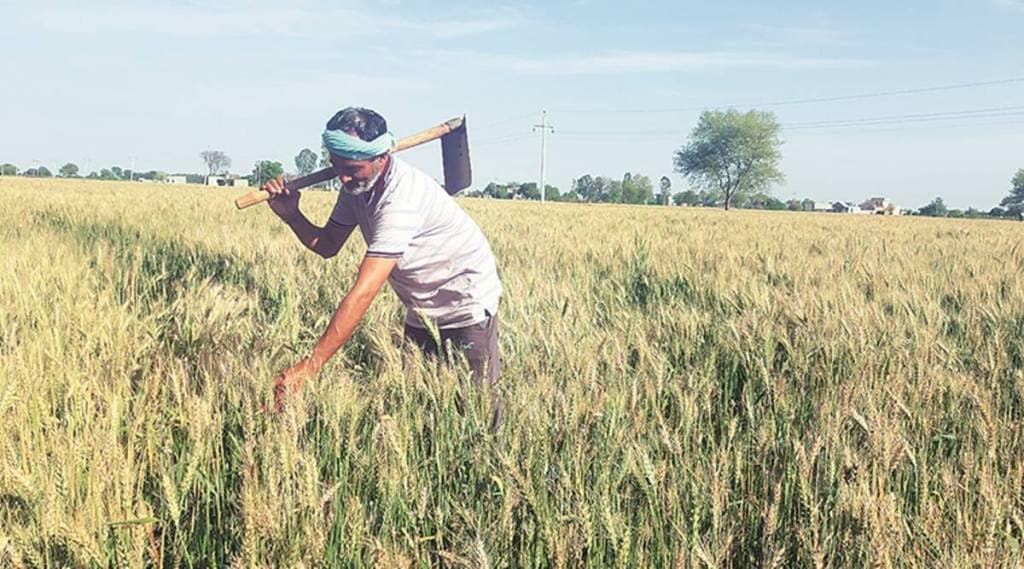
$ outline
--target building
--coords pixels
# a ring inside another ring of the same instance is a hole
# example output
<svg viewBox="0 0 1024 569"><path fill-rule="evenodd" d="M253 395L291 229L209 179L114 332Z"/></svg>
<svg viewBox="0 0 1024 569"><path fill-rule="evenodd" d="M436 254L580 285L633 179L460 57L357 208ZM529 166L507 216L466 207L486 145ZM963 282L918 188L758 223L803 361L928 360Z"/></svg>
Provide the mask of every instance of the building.
<svg viewBox="0 0 1024 569"><path fill-rule="evenodd" d="M865 213L884 215L901 215L901 209L890 201L883 197L873 197L860 204L860 210Z"/></svg>
<svg viewBox="0 0 1024 569"><path fill-rule="evenodd" d="M164 178L165 183L170 184L187 184L187 175L169 175Z"/></svg>
<svg viewBox="0 0 1024 569"><path fill-rule="evenodd" d="M247 178L229 175L212 175L207 177L206 185L210 186L227 187L248 187L249 183Z"/></svg>

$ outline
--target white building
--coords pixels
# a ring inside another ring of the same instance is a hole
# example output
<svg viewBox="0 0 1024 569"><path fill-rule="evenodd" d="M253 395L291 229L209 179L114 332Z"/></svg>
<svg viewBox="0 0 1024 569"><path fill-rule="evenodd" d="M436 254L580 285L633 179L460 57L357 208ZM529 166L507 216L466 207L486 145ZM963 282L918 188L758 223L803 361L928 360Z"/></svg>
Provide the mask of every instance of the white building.
<svg viewBox="0 0 1024 569"><path fill-rule="evenodd" d="M165 177L165 183L170 184L187 184L187 176L183 175L169 175Z"/></svg>

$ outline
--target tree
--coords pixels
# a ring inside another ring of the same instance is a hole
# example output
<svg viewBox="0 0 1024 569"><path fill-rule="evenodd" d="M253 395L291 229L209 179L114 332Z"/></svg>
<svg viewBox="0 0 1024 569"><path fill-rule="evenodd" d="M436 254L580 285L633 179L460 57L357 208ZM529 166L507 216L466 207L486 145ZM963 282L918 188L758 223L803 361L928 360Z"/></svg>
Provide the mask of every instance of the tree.
<svg viewBox="0 0 1024 569"><path fill-rule="evenodd" d="M78 178L79 167L73 163L67 163L60 168L58 173L60 177L67 178Z"/></svg>
<svg viewBox="0 0 1024 569"><path fill-rule="evenodd" d="M633 175L627 172L623 178L621 185L622 190L621 195L621 202L633 204L647 204L654 200L653 186L649 177L642 175Z"/></svg>
<svg viewBox="0 0 1024 569"><path fill-rule="evenodd" d="M0 175L7 176L14 176L18 174L18 168L14 165L9 163L5 163L0 166Z"/></svg>
<svg viewBox="0 0 1024 569"><path fill-rule="evenodd" d="M119 180L124 179L124 172L122 168L118 166L112 166L109 171L112 173L113 179L117 179Z"/></svg>
<svg viewBox="0 0 1024 569"><path fill-rule="evenodd" d="M52 173L45 166L41 166L37 168L30 168L25 171L23 175L30 177L52 177Z"/></svg>
<svg viewBox="0 0 1024 569"><path fill-rule="evenodd" d="M560 201L562 196L561 195L559 188L545 183L545 199L552 201Z"/></svg>
<svg viewBox="0 0 1024 569"><path fill-rule="evenodd" d="M698 193L690 189L689 189L676 195L676 204L681 205L694 206L699 204L699 197Z"/></svg>
<svg viewBox="0 0 1024 569"><path fill-rule="evenodd" d="M662 176L659 182L660 196L659 203L663 205L670 205L672 196L671 193L671 188L672 184L670 179L666 176Z"/></svg>
<svg viewBox="0 0 1024 569"><path fill-rule="evenodd" d="M772 113L752 110L744 113L731 109L727 111L704 111L690 136L688 144L676 151L674 158L674 170L686 176L694 186L722 193L727 211L737 196L767 189L773 184L784 180L784 174L777 168L781 157L779 133L780 127Z"/></svg>
<svg viewBox="0 0 1024 569"><path fill-rule="evenodd" d="M793 211L802 211L802 206L801 201L794 198L786 202L786 209Z"/></svg>
<svg viewBox="0 0 1024 569"><path fill-rule="evenodd" d="M1019 169L1011 181L1011 193L1000 202L1000 206L1005 207L1008 213L1015 216L1019 215L1024 209L1024 169Z"/></svg>
<svg viewBox="0 0 1024 569"><path fill-rule="evenodd" d="M989 216L995 218L1001 218L1006 216L1006 210L1000 207L993 207L988 213Z"/></svg>
<svg viewBox="0 0 1024 569"><path fill-rule="evenodd" d="M249 183L257 186L276 177L283 175L284 171L282 163L274 161L262 160L257 163L250 177Z"/></svg>
<svg viewBox="0 0 1024 569"><path fill-rule="evenodd" d="M944 217L947 215L948 211L941 197L936 197L933 201L919 209L919 215L935 217Z"/></svg>
<svg viewBox="0 0 1024 569"><path fill-rule="evenodd" d="M801 201L801 211L814 211L815 205L816 205L814 201L808 198Z"/></svg>
<svg viewBox="0 0 1024 569"><path fill-rule="evenodd" d="M295 158L295 163L297 171L300 176L305 176L312 173L316 169L318 157L311 149L303 148Z"/></svg>
<svg viewBox="0 0 1024 569"><path fill-rule="evenodd" d="M100 171L99 175L99 179L104 180L113 180L117 179L111 169L104 168Z"/></svg>
<svg viewBox="0 0 1024 569"><path fill-rule="evenodd" d="M523 198L531 200L540 200L541 196L537 182L530 182L520 185L515 193Z"/></svg>
<svg viewBox="0 0 1024 569"><path fill-rule="evenodd" d="M204 161L210 176L226 172L231 165L231 160L224 152L217 150L205 150L199 154L200 158Z"/></svg>

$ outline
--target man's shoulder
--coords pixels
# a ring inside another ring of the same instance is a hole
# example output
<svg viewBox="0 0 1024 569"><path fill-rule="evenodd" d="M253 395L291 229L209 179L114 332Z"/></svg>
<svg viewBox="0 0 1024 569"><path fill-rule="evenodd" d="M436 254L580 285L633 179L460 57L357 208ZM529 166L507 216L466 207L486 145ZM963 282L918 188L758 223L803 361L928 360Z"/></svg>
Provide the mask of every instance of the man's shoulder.
<svg viewBox="0 0 1024 569"><path fill-rule="evenodd" d="M393 163L387 182L389 189L402 191L410 189L423 189L424 186L429 187L434 186L441 187L438 183L424 171L399 158L392 157Z"/></svg>

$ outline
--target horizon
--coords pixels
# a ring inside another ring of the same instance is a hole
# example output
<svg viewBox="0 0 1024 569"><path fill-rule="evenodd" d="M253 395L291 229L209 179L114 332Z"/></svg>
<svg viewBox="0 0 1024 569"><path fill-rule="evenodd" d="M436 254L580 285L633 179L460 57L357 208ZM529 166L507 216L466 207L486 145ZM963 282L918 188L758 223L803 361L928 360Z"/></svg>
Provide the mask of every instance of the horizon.
<svg viewBox="0 0 1024 569"><path fill-rule="evenodd" d="M771 191L781 200L856 201L882 194L904 208L918 208L941 196L950 208L990 210L1010 189L1010 179L1024 164L1024 56L1017 47L1024 3L1018 0L828 6L794 2L771 6L730 1L713 7L652 3L640 11L588 1L494 7L467 1L438 7L414 2L374 2L358 7L306 2L291 6L155 2L82 7L27 3L1 7L0 47L19 56L5 62L6 72L22 79L0 94L0 121L13 136L0 137L0 160L24 169L44 165L54 173L66 162L76 163L84 174L113 166L178 173L204 173L199 151L218 148L233 159L232 173L247 175L256 160L275 160L294 172L294 157L303 147L318 151L322 124L340 107L359 104L382 112L397 135L406 135L458 115L467 114L477 190L492 182L537 182L541 141L533 129L544 109L556 132L548 137L546 182L567 192L571 179L587 174L620 179L625 172L673 179L673 194L689 187L672 169L671 153L685 142L702 108L758 109L774 112L782 128L782 169L788 180ZM404 153L406 159L438 177L439 154L433 146Z"/></svg>

